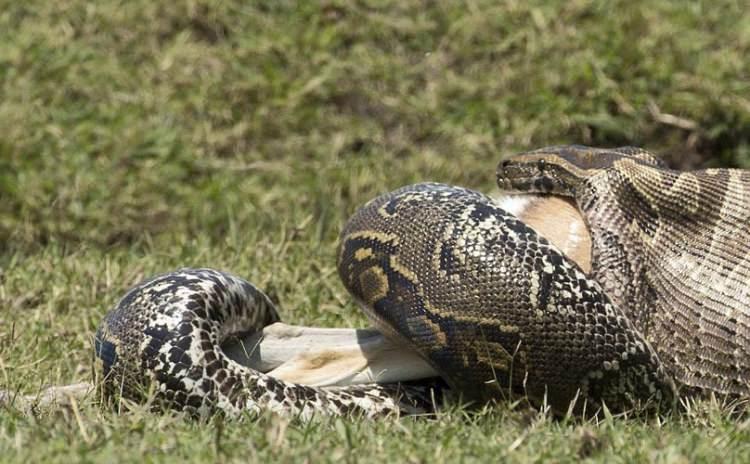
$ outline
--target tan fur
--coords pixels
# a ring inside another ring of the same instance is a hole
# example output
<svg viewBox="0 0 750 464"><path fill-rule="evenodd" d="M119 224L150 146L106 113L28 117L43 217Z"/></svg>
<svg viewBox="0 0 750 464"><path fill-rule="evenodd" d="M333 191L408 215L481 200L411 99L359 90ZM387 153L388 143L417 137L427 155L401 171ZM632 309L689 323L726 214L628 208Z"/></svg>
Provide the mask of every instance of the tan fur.
<svg viewBox="0 0 750 464"><path fill-rule="evenodd" d="M573 202L561 197L549 196L529 196L529 204L516 215L539 234L549 240L564 254L574 261L587 273L591 271L591 238L587 227L578 209Z"/></svg>

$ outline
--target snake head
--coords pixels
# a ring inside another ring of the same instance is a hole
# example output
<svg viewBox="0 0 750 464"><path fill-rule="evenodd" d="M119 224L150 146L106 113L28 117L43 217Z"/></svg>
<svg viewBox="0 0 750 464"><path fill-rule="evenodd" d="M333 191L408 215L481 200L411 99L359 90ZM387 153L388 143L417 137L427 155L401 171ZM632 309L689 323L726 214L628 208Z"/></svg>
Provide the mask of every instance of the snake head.
<svg viewBox="0 0 750 464"><path fill-rule="evenodd" d="M520 193L535 193L571 196L575 194L575 187L580 179L581 171L554 153L538 152L529 152L513 156L502 161L498 164L496 173L497 183L500 189L507 192Z"/></svg>
<svg viewBox="0 0 750 464"><path fill-rule="evenodd" d="M610 168L619 160L628 159L640 164L657 165L656 159L646 151L630 147L625 147L610 149L601 149L578 145L548 147L511 156L498 164L496 173L498 186L503 190L512 192L552 194L566 196L574 196L578 187L589 178Z"/></svg>

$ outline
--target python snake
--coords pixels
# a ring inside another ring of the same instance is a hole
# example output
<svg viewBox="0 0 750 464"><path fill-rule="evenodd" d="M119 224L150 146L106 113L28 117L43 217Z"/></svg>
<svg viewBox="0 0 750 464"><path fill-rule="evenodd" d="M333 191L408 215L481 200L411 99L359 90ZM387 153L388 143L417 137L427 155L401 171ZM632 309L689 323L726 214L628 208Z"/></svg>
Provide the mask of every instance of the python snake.
<svg viewBox="0 0 750 464"><path fill-rule="evenodd" d="M522 397L537 405L548 403L556 413L597 411L604 404L613 411L672 403L679 389L746 395L747 322L742 303L745 290L740 281L747 264L745 246L730 239L748 228L747 208L742 208L746 172L726 170L679 173L664 168L647 152L635 149L601 150L574 146L549 148L512 157L498 165L498 184L507 189L572 197L577 202L592 237L591 271L587 272L529 226L480 193L440 184L417 184L377 197L355 212L342 231L337 265L342 281L378 330L415 350L467 401L484 402L491 399ZM106 391L141 400L147 393L174 408L203 416L219 410L231 415L268 410L299 414L360 412L368 416L424 412L434 408L433 388L423 385L369 385L340 388L318 388L285 382L241 365L224 355L219 345L230 334L256 331L279 318L269 299L247 281L210 269L188 269L158 276L133 288L106 317L96 335L96 352L104 367Z"/></svg>
<svg viewBox="0 0 750 464"><path fill-rule="evenodd" d="M750 257L750 171L734 169L710 169L683 173L667 169L651 153L635 148L597 149L579 146L563 146L546 148L516 156L501 163L497 171L500 188L565 196L574 199L588 226L592 242L592 279L600 283L604 291L654 348L665 370L684 394L710 392L723 396L746 398L750 392Z"/></svg>

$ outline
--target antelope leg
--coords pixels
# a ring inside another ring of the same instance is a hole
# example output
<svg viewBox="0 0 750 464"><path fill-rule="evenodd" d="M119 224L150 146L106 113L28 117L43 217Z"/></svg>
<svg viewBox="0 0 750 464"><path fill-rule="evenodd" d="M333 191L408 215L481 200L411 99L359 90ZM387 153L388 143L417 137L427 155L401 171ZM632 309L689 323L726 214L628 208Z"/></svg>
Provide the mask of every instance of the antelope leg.
<svg viewBox="0 0 750 464"><path fill-rule="evenodd" d="M325 328L296 326L277 323L265 327L261 332L231 338L221 347L228 356L239 363L286 381L316 386L347 385L378 382L383 383L422 379L437 376L435 370L415 352L384 337L379 331L372 329Z"/></svg>

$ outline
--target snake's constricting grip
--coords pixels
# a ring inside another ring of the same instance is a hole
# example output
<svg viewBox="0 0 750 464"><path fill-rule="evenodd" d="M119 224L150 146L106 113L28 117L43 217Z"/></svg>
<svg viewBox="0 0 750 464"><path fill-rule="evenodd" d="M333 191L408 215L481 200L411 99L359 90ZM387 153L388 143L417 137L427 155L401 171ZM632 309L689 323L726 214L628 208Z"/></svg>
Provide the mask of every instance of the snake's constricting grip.
<svg viewBox="0 0 750 464"><path fill-rule="evenodd" d="M439 184L417 184L377 197L357 211L343 229L338 256L339 275L350 292L380 332L417 352L464 399L476 401L525 395L535 404L547 403L556 411L595 411L603 402L612 410L624 410L640 403L672 401L673 386L656 353L620 307L614 304L601 285L538 233L484 195L466 189ZM369 415L420 412L431 409L433 397L428 387L398 384L324 388L289 383L235 362L220 347L230 334L253 332L279 319L268 298L244 280L215 270L181 270L154 278L135 287L110 311L96 336L96 351L105 368L107 390L138 398L148 391L174 408L205 414L218 410L233 414L267 409L302 414L359 412Z"/></svg>
<svg viewBox="0 0 750 464"><path fill-rule="evenodd" d="M746 398L750 392L750 285L750 170L712 169L684 172L668 169L647 151L631 147L602 149L579 146L560 146L545 148L514 156L500 163L497 171L499 187L508 190L570 197L576 203L591 233L592 255L590 278L596 281L612 302L654 348L668 374L683 394L711 393L732 398Z"/></svg>

